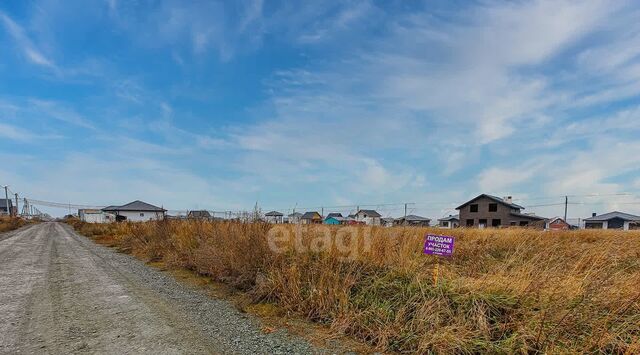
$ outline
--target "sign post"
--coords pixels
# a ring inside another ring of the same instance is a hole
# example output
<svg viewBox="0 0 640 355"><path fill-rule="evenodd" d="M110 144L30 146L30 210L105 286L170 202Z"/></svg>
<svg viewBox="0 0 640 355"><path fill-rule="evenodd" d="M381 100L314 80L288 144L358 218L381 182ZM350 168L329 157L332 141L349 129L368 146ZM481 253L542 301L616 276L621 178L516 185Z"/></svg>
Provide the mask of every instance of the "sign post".
<svg viewBox="0 0 640 355"><path fill-rule="evenodd" d="M433 276L434 285L437 285L439 276L439 256L449 257L453 256L455 237L430 234L425 235L425 242L423 252L424 254L436 256L436 263L434 267Z"/></svg>

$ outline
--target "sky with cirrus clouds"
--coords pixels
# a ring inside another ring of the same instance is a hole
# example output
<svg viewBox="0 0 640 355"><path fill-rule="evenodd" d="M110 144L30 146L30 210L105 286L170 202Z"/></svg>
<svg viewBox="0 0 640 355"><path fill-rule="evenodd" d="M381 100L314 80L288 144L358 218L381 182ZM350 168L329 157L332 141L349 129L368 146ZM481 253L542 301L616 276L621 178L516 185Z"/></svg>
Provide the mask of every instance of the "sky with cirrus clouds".
<svg viewBox="0 0 640 355"><path fill-rule="evenodd" d="M15 191L42 200L102 205L119 204L138 199L177 210L202 208L218 210L252 209L256 202L265 209L289 210L295 207L415 202L410 212L436 218L451 213L454 207L480 192L513 196L530 211L546 216L562 215L561 197L575 194L569 215L575 217L616 210L640 214L640 99L640 5L633 1L329 1L307 2L269 1L104 1L25 1L0 2L0 182ZM384 215L401 216L403 207L380 206Z"/></svg>

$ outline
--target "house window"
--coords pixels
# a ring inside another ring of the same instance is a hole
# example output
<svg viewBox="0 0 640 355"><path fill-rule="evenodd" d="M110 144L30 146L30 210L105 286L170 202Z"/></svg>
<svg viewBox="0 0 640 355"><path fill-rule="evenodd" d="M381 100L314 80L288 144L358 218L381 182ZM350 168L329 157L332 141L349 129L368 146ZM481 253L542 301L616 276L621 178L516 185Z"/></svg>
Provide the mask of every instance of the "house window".
<svg viewBox="0 0 640 355"><path fill-rule="evenodd" d="M497 203L490 203L489 206L489 212L497 212L498 208L498 207Z"/></svg>
<svg viewBox="0 0 640 355"><path fill-rule="evenodd" d="M449 225L447 221L443 221L442 223L443 227L448 227L448 225Z"/></svg>
<svg viewBox="0 0 640 355"><path fill-rule="evenodd" d="M480 219L479 221L479 225L482 225L487 226L487 219Z"/></svg>
<svg viewBox="0 0 640 355"><path fill-rule="evenodd" d="M510 224L512 226L517 226L517 222L515 221L511 221Z"/></svg>
<svg viewBox="0 0 640 355"><path fill-rule="evenodd" d="M140 217L144 217L144 213L140 213Z"/></svg>
<svg viewBox="0 0 640 355"><path fill-rule="evenodd" d="M497 227L501 226L501 219L492 219L492 227Z"/></svg>
<svg viewBox="0 0 640 355"><path fill-rule="evenodd" d="M478 212L478 204L471 204L470 207L470 212Z"/></svg>
<svg viewBox="0 0 640 355"><path fill-rule="evenodd" d="M474 224L474 219L467 219L466 222L466 226L469 227L473 226Z"/></svg>

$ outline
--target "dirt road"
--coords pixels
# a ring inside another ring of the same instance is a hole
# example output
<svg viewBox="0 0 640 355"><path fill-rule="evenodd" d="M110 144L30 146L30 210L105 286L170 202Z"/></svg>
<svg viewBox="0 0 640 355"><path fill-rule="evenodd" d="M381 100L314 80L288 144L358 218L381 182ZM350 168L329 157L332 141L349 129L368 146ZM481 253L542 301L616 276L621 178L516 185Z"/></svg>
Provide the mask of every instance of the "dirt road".
<svg viewBox="0 0 640 355"><path fill-rule="evenodd" d="M148 267L132 257L117 253L76 234L68 225L56 223L43 223L0 235L0 354L31 353L65 354L72 353L103 353L116 354L139 353L167 354L254 353L314 353L319 351L303 340L281 332L262 334L258 321L239 312L227 302L210 298L202 293L179 284L169 276Z"/></svg>

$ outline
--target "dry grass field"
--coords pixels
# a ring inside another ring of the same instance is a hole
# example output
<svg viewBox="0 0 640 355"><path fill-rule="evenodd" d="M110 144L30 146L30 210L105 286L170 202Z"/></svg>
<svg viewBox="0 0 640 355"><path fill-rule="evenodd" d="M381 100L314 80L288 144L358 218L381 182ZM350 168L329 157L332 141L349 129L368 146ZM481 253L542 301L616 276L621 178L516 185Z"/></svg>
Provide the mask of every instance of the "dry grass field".
<svg viewBox="0 0 640 355"><path fill-rule="evenodd" d="M0 233L2 233L17 229L29 223L28 221L21 218L0 217Z"/></svg>
<svg viewBox="0 0 640 355"><path fill-rule="evenodd" d="M282 310L325 325L337 333L349 334L384 351L432 353L575 353L592 352L639 354L640 350L640 232L594 231L545 232L525 229L462 229L447 231L421 228L309 227L284 226L273 229L273 225L226 222L174 221L93 225L70 221L79 232L148 261L162 261L171 267L188 269L230 285L251 295L253 302L274 304ZM456 237L455 257L439 261L440 278L437 284L432 280L436 257L422 254L423 239L426 232L444 233Z"/></svg>

